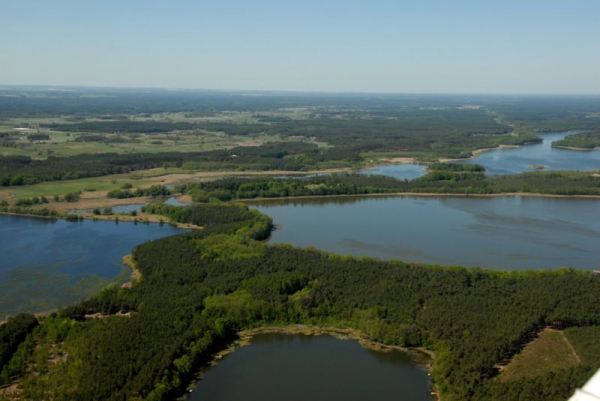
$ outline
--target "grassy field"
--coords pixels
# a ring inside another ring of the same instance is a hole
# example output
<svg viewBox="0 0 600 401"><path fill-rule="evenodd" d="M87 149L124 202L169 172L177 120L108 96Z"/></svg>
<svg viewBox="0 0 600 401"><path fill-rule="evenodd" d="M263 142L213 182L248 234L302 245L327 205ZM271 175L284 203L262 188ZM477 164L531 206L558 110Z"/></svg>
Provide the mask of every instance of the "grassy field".
<svg viewBox="0 0 600 401"><path fill-rule="evenodd" d="M504 381L517 380L526 377L532 377L549 372L555 371L580 364L581 362L578 356L563 332L546 328L539 333L539 337L534 340L525 347L522 352L516 355L509 364L502 368L498 379Z"/></svg>
<svg viewBox="0 0 600 401"><path fill-rule="evenodd" d="M70 192L84 192L91 189L97 191L108 191L119 188L126 183L130 183L135 187L144 187L161 183L159 177L169 174L176 174L187 173L187 171L176 168L171 168L167 169L161 168L130 173L74 180L47 182L26 186L0 187L0 199L13 203L16 199L27 198L44 195L50 199L55 194L63 195Z"/></svg>
<svg viewBox="0 0 600 401"><path fill-rule="evenodd" d="M0 147L0 155L22 155L29 156L34 159L45 159L50 156L70 156L80 154L113 153L151 153L174 152L192 152L205 151L242 146L258 146L267 142L274 142L283 140L277 135L260 135L251 137L226 135L222 133L200 131L163 134L137 134L128 136L135 139L135 142L114 143L98 142L78 142L73 139L80 134L73 132L61 132L45 130L40 130L40 133L49 135L50 139L41 143L32 143L23 133L15 142L15 147ZM107 134L107 138L115 138L120 134Z"/></svg>
<svg viewBox="0 0 600 401"><path fill-rule="evenodd" d="M43 127L48 124L67 124L76 122L116 121L124 119L131 121L154 121L158 122L189 123L208 122L212 123L255 124L260 123L260 117L283 117L293 119L305 119L308 115L307 109L271 110L259 113L226 111L216 112L214 116L197 116L193 113L159 113L148 115L109 116L103 119L89 117L72 121L72 119L59 117L47 118L16 118L3 120L0 126L0 132L13 132L14 147L0 147L0 155L24 155L36 159L45 159L49 156L69 156L79 154L110 153L130 153L191 152L204 151L241 146L258 146L267 142L275 142L284 140L279 135L265 134L248 136L244 135L227 135L221 132L213 132L201 130L184 131L156 134L127 134L105 133L108 139L126 138L129 142L118 143L106 142L79 142L74 139L83 133L75 131L67 132L53 131ZM34 142L27 139L27 134L46 134L50 136L49 140ZM19 131L14 128L30 128L26 131ZM318 145L325 146L327 144L314 142Z"/></svg>

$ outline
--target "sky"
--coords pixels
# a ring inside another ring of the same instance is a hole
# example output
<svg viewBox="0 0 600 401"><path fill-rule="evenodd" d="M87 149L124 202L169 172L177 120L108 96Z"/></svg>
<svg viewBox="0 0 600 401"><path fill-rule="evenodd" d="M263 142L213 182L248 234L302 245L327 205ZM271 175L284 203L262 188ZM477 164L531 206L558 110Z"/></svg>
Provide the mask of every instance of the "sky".
<svg viewBox="0 0 600 401"><path fill-rule="evenodd" d="M239 1L235 0L0 0L0 85L19 85L146 87L237 90L271 90L337 92L430 93L585 94L600 94L600 0L423 0L419 1L357 0L284 1L266 0Z"/></svg>

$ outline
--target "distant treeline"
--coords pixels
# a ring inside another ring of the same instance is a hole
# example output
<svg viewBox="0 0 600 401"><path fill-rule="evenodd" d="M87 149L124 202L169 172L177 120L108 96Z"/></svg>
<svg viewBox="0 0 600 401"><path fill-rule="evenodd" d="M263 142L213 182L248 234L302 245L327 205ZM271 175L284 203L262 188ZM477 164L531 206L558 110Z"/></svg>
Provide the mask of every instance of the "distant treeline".
<svg viewBox="0 0 600 401"><path fill-rule="evenodd" d="M555 132L575 130L600 130L600 96L520 96L518 97L499 97L486 102L486 107L503 116L507 121L511 121L519 126L528 127L538 132Z"/></svg>
<svg viewBox="0 0 600 401"><path fill-rule="evenodd" d="M133 136L139 134L129 135L115 135L93 134L80 134L73 140L76 142L88 142L111 143L139 143L142 141L139 139Z"/></svg>
<svg viewBox="0 0 600 401"><path fill-rule="evenodd" d="M552 147L564 147L584 149L589 149L600 148L600 131L596 132L589 132L576 134L567 136L563 139L552 142Z"/></svg>
<svg viewBox="0 0 600 401"><path fill-rule="evenodd" d="M253 178L233 177L207 182L186 184L176 187L174 191L188 193L195 202L206 202L213 198L225 201L234 199L279 198L298 196L322 196L400 193L427 193L477 195L512 193L529 193L563 195L600 195L600 178L587 173L573 172L536 172L511 175L489 177L484 175L483 167L477 165L461 164L433 164L425 176L409 181L381 175L370 175L345 173L310 177L286 178Z"/></svg>
<svg viewBox="0 0 600 401"><path fill-rule="evenodd" d="M120 120L118 121L100 121L78 122L67 124L59 124L55 123L46 125L43 127L57 131L81 132L104 133L146 133L150 134L155 133L162 133L183 130L191 130L200 128L195 124L184 122L141 121Z"/></svg>
<svg viewBox="0 0 600 401"><path fill-rule="evenodd" d="M154 154L118 154L114 153L98 154L87 154L65 157L49 157L45 160L34 160L26 156L0 156L0 186L10 186L29 185L41 182L67 180L108 175L161 167L181 167L198 170L280 170L295 171L336 166L348 166L361 159L356 151L340 149L321 150L315 145L298 142L290 143L271 143L256 147L238 147L228 150L183 153L173 152Z"/></svg>
<svg viewBox="0 0 600 401"><path fill-rule="evenodd" d="M0 205L0 213L16 214L21 215L35 216L44 217L57 218L62 217L62 214L51 209L45 208L34 208L26 206L16 206Z"/></svg>
<svg viewBox="0 0 600 401"><path fill-rule="evenodd" d="M145 197L150 196L154 197L171 195L172 191L168 188L164 186L158 185L154 185L148 188L137 188L133 190L125 189L118 189L112 190L107 193L107 197L110 198L124 199L138 197Z"/></svg>
<svg viewBox="0 0 600 401"><path fill-rule="evenodd" d="M84 302L50 315L24 340L9 362L3 365L1 378L19 377L22 399L172 399L183 392L199 366L208 361L213 353L235 339L237 331L264 325L306 324L356 328L368 334L372 339L389 344L430 349L436 353L432 376L444 400L484 400L497 399L564 400L600 366L600 351L597 337L600 321L600 276L569 269L555 271L497 272L478 269L449 268L344 257L284 246L270 247L253 239L268 236L270 219L239 205L214 203L183 208L158 204L147 210L189 223L205 225L206 229L149 242L135 248L133 255L143 279L128 289L113 287ZM494 379L499 374L497 364L514 356L546 326L565 330L582 359L581 365L541 374L537 377L506 382ZM130 312L130 316L85 320L85 314L101 313L111 315ZM69 355L57 363L46 362L64 355Z"/></svg>

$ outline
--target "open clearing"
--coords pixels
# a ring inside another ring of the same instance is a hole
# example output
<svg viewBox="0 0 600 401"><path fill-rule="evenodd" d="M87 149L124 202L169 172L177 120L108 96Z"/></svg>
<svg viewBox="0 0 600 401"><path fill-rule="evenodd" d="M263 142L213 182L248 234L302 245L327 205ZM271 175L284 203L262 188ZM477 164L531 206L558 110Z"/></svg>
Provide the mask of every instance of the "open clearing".
<svg viewBox="0 0 600 401"><path fill-rule="evenodd" d="M505 381L516 380L527 377L534 377L549 372L557 371L569 367L579 365L581 362L579 357L570 343L562 331L546 328L539 333L538 337L530 343L505 366L501 368L501 373L498 380Z"/></svg>

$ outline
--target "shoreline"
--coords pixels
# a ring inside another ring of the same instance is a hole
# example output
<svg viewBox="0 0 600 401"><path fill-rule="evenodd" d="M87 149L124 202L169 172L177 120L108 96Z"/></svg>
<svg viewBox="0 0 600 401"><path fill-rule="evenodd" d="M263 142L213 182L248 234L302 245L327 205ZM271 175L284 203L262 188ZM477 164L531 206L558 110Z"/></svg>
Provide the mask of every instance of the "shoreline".
<svg viewBox="0 0 600 401"><path fill-rule="evenodd" d="M557 145L558 146L551 146L555 149L560 149L577 151L590 152L588 151L600 150L600 147L588 148L582 148L565 146L561 146Z"/></svg>
<svg viewBox="0 0 600 401"><path fill-rule="evenodd" d="M439 163L449 163L468 160L475 159L481 155L481 154L486 153L492 151L504 149L516 149L520 148L525 145L499 145L492 148L482 148L471 151L472 156L465 158L438 158Z"/></svg>
<svg viewBox="0 0 600 401"><path fill-rule="evenodd" d="M382 198L387 197L442 198L488 198L511 197L544 198L581 199L600 199L600 195L571 195L549 194L522 192L513 192L482 194L450 193L415 192L382 192L380 193L354 194L324 195L290 196L288 197L262 197L247 199L233 199L227 202L237 202L247 204L271 203L289 201L337 199L378 197ZM96 221L103 221L124 222L138 224L169 224L180 229L193 230L200 230L204 227L186 223L172 223L164 220L164 216L140 213L134 216L128 214L96 215L89 213L83 213L76 215L83 220ZM0 211L0 215L16 216L54 220L59 219L66 220L68 215L54 216L44 216L32 214L23 214Z"/></svg>
<svg viewBox="0 0 600 401"><path fill-rule="evenodd" d="M204 227L186 223L172 223L164 220L164 216L140 214L136 216L132 216L127 214L99 215L95 215L87 213L75 215L83 220L93 221L124 222L138 224L168 224L180 229L193 230L200 230ZM16 216L33 218L37 218L55 220L66 220L68 215L54 216L44 216L32 214L23 214L0 211L0 215Z"/></svg>
<svg viewBox="0 0 600 401"><path fill-rule="evenodd" d="M523 197L556 198L596 199L600 199L600 195L568 195L514 192L487 194L442 193L420 192L392 192L388 193L349 194L331 195L317 195L299 196L268 198L236 199L229 201L231 202L253 203L255 202L260 203L272 201L297 200L308 199L349 198L353 197L357 198L368 197L428 197L465 197L474 198L472 197L483 198L510 197L518 196Z"/></svg>
<svg viewBox="0 0 600 401"><path fill-rule="evenodd" d="M131 288L133 284L138 282L142 279L142 275L140 271L137 263L134 259L132 254L127 254L122 259L123 264L127 266L131 269L131 280L122 284L120 288Z"/></svg>
<svg viewBox="0 0 600 401"><path fill-rule="evenodd" d="M192 392L203 378L207 371L216 366L221 359L238 349L252 344L252 338L257 335L264 334L276 334L313 336L328 335L341 340L355 340L365 349L378 352L403 352L409 355L412 364L419 366L427 372L429 379L429 391L433 400L439 400L439 392L436 384L431 381L431 372L436 361L435 352L420 347L410 348L384 344L370 339L368 335L361 331L351 328L340 328L333 326L316 326L300 324L294 324L283 326L263 326L237 332L238 339L232 342L224 349L215 353L207 364L199 369L186 388L186 394L176 399L181 400L188 400L188 394Z"/></svg>

